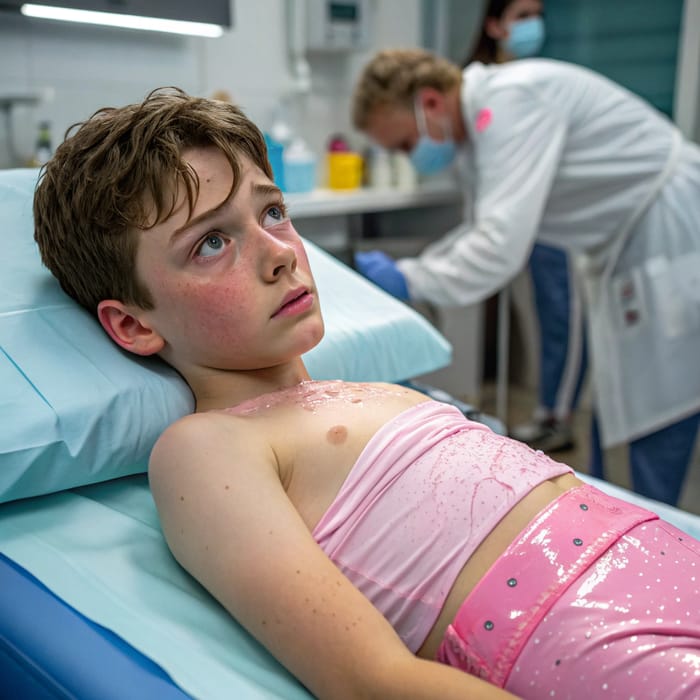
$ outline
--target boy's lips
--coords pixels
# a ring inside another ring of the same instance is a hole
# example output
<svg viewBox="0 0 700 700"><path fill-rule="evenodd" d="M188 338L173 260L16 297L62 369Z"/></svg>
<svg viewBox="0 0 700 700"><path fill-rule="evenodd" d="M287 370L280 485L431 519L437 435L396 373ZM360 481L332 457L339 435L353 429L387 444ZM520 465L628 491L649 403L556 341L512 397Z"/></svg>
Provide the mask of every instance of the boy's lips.
<svg viewBox="0 0 700 700"><path fill-rule="evenodd" d="M282 303L278 309L272 314L272 318L280 316L294 315L307 310L313 302L313 296L309 289L305 287L301 287L291 291L285 295Z"/></svg>

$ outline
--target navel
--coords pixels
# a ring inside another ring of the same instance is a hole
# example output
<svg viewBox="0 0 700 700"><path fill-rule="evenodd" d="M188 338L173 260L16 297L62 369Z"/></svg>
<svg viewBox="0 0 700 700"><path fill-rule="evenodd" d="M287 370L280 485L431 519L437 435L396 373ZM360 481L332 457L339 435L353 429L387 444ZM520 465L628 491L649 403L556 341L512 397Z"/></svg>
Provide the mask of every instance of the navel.
<svg viewBox="0 0 700 700"><path fill-rule="evenodd" d="M339 445L345 442L347 438L348 432L346 426L342 425L337 425L330 428L327 433L326 437L328 442L334 445Z"/></svg>

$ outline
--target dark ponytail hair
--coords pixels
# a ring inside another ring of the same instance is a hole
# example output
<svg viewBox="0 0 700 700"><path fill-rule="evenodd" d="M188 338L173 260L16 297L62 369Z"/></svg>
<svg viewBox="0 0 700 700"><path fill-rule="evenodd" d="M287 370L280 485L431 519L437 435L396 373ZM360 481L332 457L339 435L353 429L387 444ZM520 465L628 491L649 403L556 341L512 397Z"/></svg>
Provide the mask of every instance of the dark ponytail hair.
<svg viewBox="0 0 700 700"><path fill-rule="evenodd" d="M489 0L487 7L482 17L480 32L476 45L472 52L462 63L462 67L466 67L470 63L474 61L479 61L486 64L496 62L498 54L498 45L497 41L488 35L485 27L487 18L491 17L499 19L512 0Z"/></svg>

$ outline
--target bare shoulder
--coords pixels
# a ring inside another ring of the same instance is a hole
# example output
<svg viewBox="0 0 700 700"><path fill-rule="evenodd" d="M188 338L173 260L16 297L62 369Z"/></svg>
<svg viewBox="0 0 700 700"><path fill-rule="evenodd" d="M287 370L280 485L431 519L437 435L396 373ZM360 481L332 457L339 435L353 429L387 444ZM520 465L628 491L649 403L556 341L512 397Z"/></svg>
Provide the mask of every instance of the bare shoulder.
<svg viewBox="0 0 700 700"><path fill-rule="evenodd" d="M212 412L187 416L171 425L161 436L153 449L149 463L149 482L168 543L178 559L190 559L192 543L206 533L209 519L222 511L233 524L237 514L247 513L247 505L255 494L265 490L262 484L272 485L275 491L279 485L279 472L275 455L262 428L253 426L235 417Z"/></svg>
<svg viewBox="0 0 700 700"><path fill-rule="evenodd" d="M172 424L164 431L154 446L149 462L149 477L152 482L169 481L175 478L185 478L194 471L201 475L202 470L208 471L228 467L232 467L241 462L240 455L253 452L259 455L270 452L264 432L254 428L234 416L213 412L188 415Z"/></svg>
<svg viewBox="0 0 700 700"><path fill-rule="evenodd" d="M241 427L235 417L212 411L212 412L189 414L171 424L161 435L156 443L152 455L152 459L159 460L163 454L175 449L187 448L190 444L199 447L215 434L222 438L229 434L235 433Z"/></svg>

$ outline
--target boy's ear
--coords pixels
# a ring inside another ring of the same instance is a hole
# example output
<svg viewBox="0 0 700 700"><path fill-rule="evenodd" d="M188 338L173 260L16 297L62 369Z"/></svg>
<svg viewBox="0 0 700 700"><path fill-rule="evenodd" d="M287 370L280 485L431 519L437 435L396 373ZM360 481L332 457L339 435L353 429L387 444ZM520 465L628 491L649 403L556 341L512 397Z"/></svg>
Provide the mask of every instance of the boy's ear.
<svg viewBox="0 0 700 700"><path fill-rule="evenodd" d="M161 351L165 344L164 339L142 319L132 307L115 300L104 300L99 303L97 311L98 319L104 329L114 342L124 349L135 354L145 356L156 354Z"/></svg>

